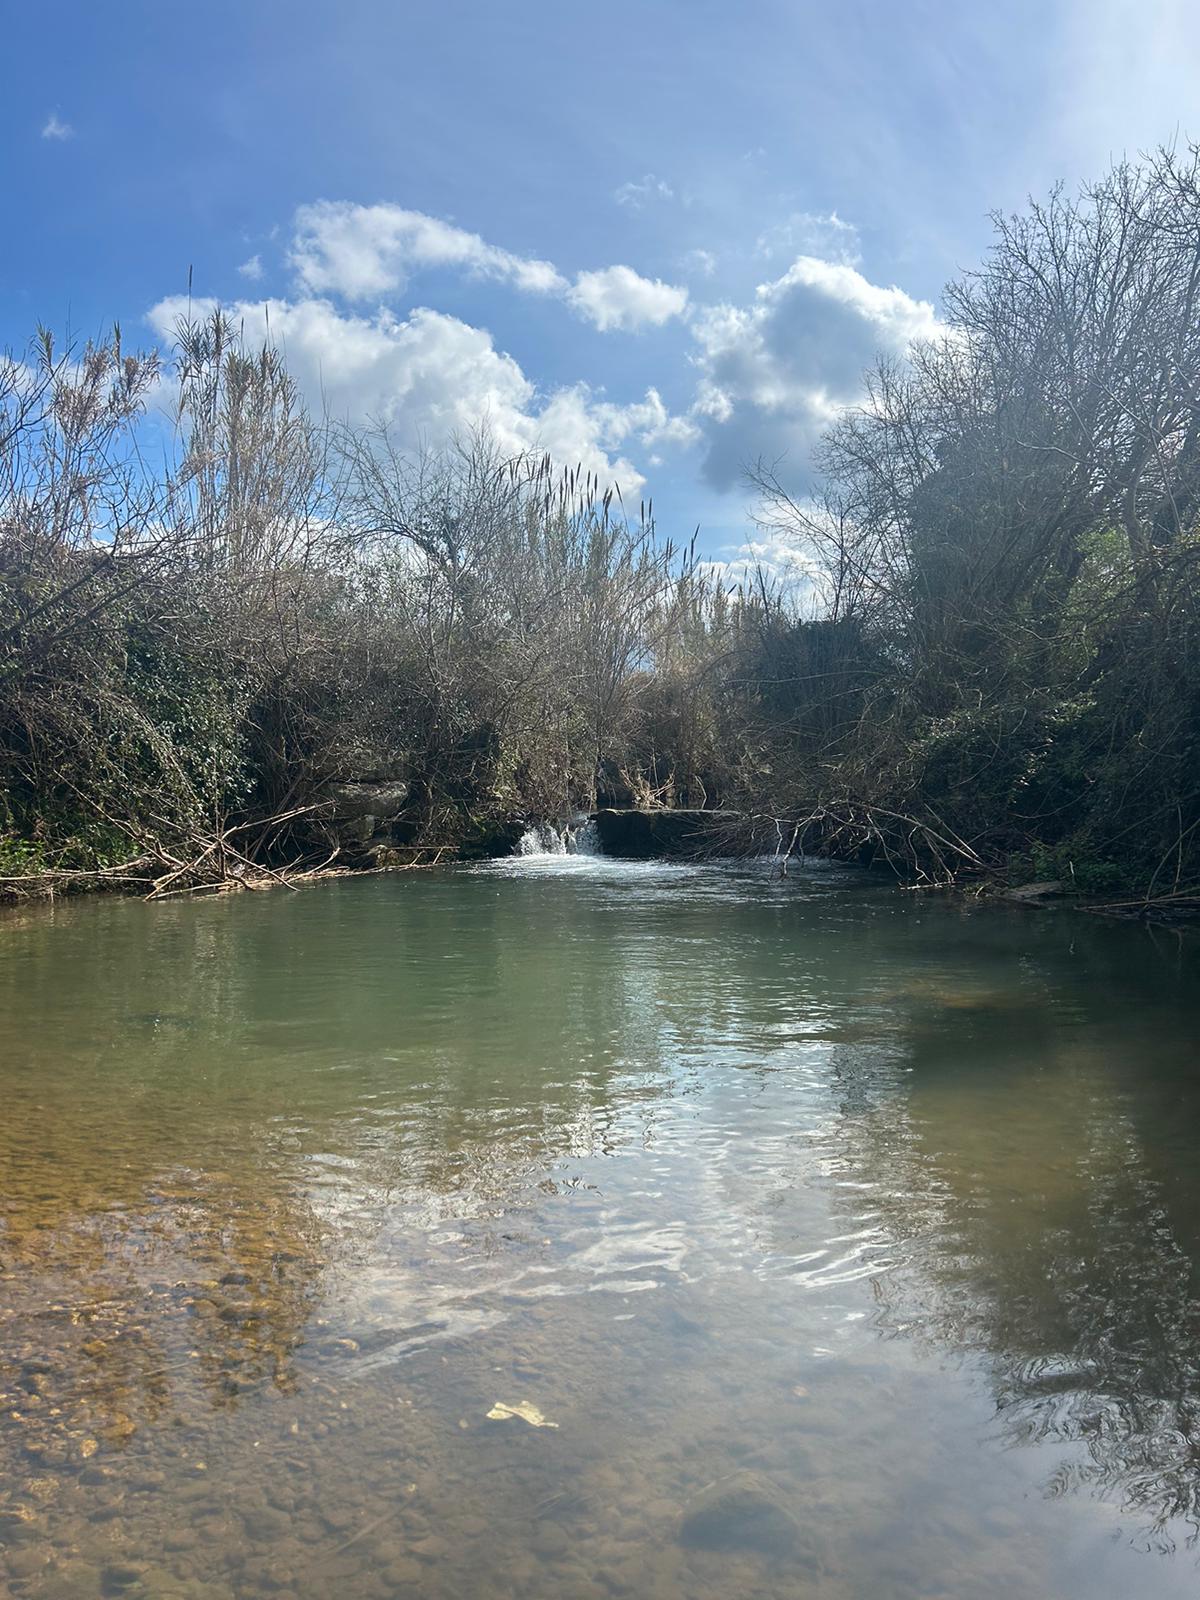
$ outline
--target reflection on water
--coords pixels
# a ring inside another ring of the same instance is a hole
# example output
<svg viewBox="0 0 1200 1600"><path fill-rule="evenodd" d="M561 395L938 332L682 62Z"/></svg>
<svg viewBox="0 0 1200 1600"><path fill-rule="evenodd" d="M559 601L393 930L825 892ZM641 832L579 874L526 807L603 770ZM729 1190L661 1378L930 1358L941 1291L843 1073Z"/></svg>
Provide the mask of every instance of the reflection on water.
<svg viewBox="0 0 1200 1600"><path fill-rule="evenodd" d="M1124 1600L1194 1594L1200 1521L1200 1209L1197 955L1186 941L1077 919L913 900L846 872L664 866L536 854L493 866L197 904L80 903L0 922L0 1599L387 1600L397 1597L911 1600Z"/></svg>

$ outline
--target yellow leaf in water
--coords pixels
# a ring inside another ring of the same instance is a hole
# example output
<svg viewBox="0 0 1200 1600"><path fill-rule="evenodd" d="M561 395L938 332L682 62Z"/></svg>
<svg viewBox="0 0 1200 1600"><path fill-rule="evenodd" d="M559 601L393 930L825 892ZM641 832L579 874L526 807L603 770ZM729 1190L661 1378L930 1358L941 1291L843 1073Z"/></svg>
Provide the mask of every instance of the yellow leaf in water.
<svg viewBox="0 0 1200 1600"><path fill-rule="evenodd" d="M545 1418L538 1408L527 1402L511 1404L497 1402L487 1414L490 1419L503 1420L515 1417L523 1420L531 1426L541 1428L557 1428L558 1424Z"/></svg>
<svg viewBox="0 0 1200 1600"><path fill-rule="evenodd" d="M80 1455L83 1459L87 1459L96 1453L98 1447L97 1440L90 1438L85 1438L80 1445L79 1450Z"/></svg>

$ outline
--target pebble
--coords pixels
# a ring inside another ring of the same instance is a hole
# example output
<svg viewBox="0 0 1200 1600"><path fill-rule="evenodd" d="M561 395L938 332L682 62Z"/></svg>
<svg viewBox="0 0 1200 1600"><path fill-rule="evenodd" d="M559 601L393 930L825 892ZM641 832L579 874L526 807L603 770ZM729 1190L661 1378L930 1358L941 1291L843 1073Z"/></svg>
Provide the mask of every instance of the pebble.
<svg viewBox="0 0 1200 1600"><path fill-rule="evenodd" d="M571 1547L572 1541L562 1527L554 1523L542 1523L533 1536L530 1547L540 1556L553 1558L563 1556Z"/></svg>
<svg viewBox="0 0 1200 1600"><path fill-rule="evenodd" d="M419 1561L407 1558L399 1558L388 1563L384 1569L384 1576L388 1582L396 1585L417 1587L423 1583L425 1575L423 1567Z"/></svg>

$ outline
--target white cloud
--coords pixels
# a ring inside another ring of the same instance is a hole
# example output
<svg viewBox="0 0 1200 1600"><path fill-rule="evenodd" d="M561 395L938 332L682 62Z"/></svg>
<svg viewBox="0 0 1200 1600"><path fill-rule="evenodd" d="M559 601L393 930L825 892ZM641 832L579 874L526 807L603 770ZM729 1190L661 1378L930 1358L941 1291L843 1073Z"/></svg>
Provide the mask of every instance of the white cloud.
<svg viewBox="0 0 1200 1600"><path fill-rule="evenodd" d="M602 331L617 329L632 331L647 325L659 325L684 312L688 302L687 289L643 277L627 266L615 265L601 270L580 272L567 296L569 304L580 314Z"/></svg>
<svg viewBox="0 0 1200 1600"><path fill-rule="evenodd" d="M585 384L569 385L542 397L511 355L497 350L488 331L423 307L400 319L383 310L370 317L344 313L324 298L237 303L224 308L252 344L271 337L314 408L326 407L334 418L387 422L403 445L437 447L485 422L500 449L511 452L544 449L563 464L578 464L631 493L641 488L644 477L623 451L635 444L644 447L688 443L695 435L694 424L670 414L654 388L642 400L623 407L600 398ZM169 340L189 301L179 295L157 303L148 317L160 339ZM190 302L193 317L215 309L214 301Z"/></svg>
<svg viewBox="0 0 1200 1600"><path fill-rule="evenodd" d="M685 270L704 277L711 277L715 272L717 265L717 257L712 251L702 248L696 248L689 251L683 259L683 266Z"/></svg>
<svg viewBox="0 0 1200 1600"><path fill-rule="evenodd" d="M790 256L808 255L852 265L859 262L859 234L855 225L845 221L835 210L826 214L797 212L761 233L756 242L756 252L766 258L786 253Z"/></svg>
<svg viewBox="0 0 1200 1600"><path fill-rule="evenodd" d="M813 605L823 591L826 575L810 551L797 541L776 533L759 532L742 543L722 547L715 557L701 563L701 569L729 588L757 583L760 574L768 583L786 588L795 598Z"/></svg>
<svg viewBox="0 0 1200 1600"><path fill-rule="evenodd" d="M590 402L590 414L608 447L616 447L633 437L646 447L667 446L686 446L696 442L700 436L699 429L691 419L670 413L656 388L649 387L642 401L619 406L606 402Z"/></svg>
<svg viewBox="0 0 1200 1600"><path fill-rule="evenodd" d="M250 257L237 268L238 273L250 281L259 281L263 275L263 268L260 255L256 253Z"/></svg>
<svg viewBox="0 0 1200 1600"><path fill-rule="evenodd" d="M613 197L617 203L631 210L639 210L649 203L656 200L670 200L674 198L674 191L668 183L651 173L646 173L641 180L627 182L614 191Z"/></svg>
<svg viewBox="0 0 1200 1600"><path fill-rule="evenodd" d="M568 287L551 263L518 255L487 243L479 236L434 217L389 204L365 206L344 202L321 201L297 209L291 260L303 289L312 293L334 293L355 301L372 300L403 289L414 269L453 266L477 275L507 281L524 291L561 294Z"/></svg>
<svg viewBox="0 0 1200 1600"><path fill-rule="evenodd" d="M72 126L59 118L57 111L52 111L41 129L41 137L48 140L63 141L70 139L75 134Z"/></svg>
<svg viewBox="0 0 1200 1600"><path fill-rule="evenodd" d="M747 464L760 457L776 459L789 455L802 467L824 428L861 395L863 374L879 353L902 355L914 340L935 336L940 328L932 305L912 298L900 288L874 285L853 266L800 255L780 278L759 286L751 306L716 305L692 317L700 380L692 414L708 442L704 473L713 484L724 489L736 483Z"/></svg>
<svg viewBox="0 0 1200 1600"><path fill-rule="evenodd" d="M863 375L880 354L903 356L912 341L941 333L932 304L872 282L852 262L803 253L780 275L760 284L749 303L692 304L686 287L644 277L620 263L568 279L547 262L514 255L440 220L390 206L363 207L325 202L298 211L292 255L300 286L295 296L227 307L252 342L271 335L313 405L354 421L386 420L405 444L437 446L486 422L499 447L514 452L541 448L634 491L659 452L702 446L704 477L718 489L736 486L749 462L788 458L790 476L803 475L820 434L863 393ZM686 318L695 390L687 415L672 414L655 386L631 403L618 404L584 382L541 391L486 329L426 307L400 314L383 306L355 310L332 298L371 299L398 289L410 271L433 264L452 266L556 297L599 330L636 330ZM169 335L184 302L165 299L150 314L158 333ZM832 212L816 220L836 239L854 231ZM250 280L263 270L257 255L239 269ZM697 272L713 264L707 251L692 252ZM761 552L745 547L733 560L760 559Z"/></svg>
<svg viewBox="0 0 1200 1600"><path fill-rule="evenodd" d="M687 290L645 277L622 265L579 273L572 284L551 262L519 255L488 243L481 237L434 217L388 204L365 206L344 202L323 201L298 208L290 256L301 290L308 295L335 295L354 302L375 301L404 290L411 273L423 268L456 268L477 276L506 282L521 290L560 298L601 331L635 329L662 323L685 310Z"/></svg>

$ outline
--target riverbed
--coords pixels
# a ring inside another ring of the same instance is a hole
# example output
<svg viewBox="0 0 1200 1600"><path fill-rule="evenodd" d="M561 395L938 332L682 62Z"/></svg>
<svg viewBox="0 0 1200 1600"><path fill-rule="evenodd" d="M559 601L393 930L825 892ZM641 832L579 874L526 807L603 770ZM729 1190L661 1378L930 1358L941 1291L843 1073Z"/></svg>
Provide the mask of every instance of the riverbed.
<svg viewBox="0 0 1200 1600"><path fill-rule="evenodd" d="M1170 932L906 893L864 874L819 865L623 863L585 855L528 854L508 861L191 902L91 900L0 918L0 1562L1 1600L393 1600L606 1600L1174 1600L1200 1585L1200 990L1196 940Z"/></svg>

